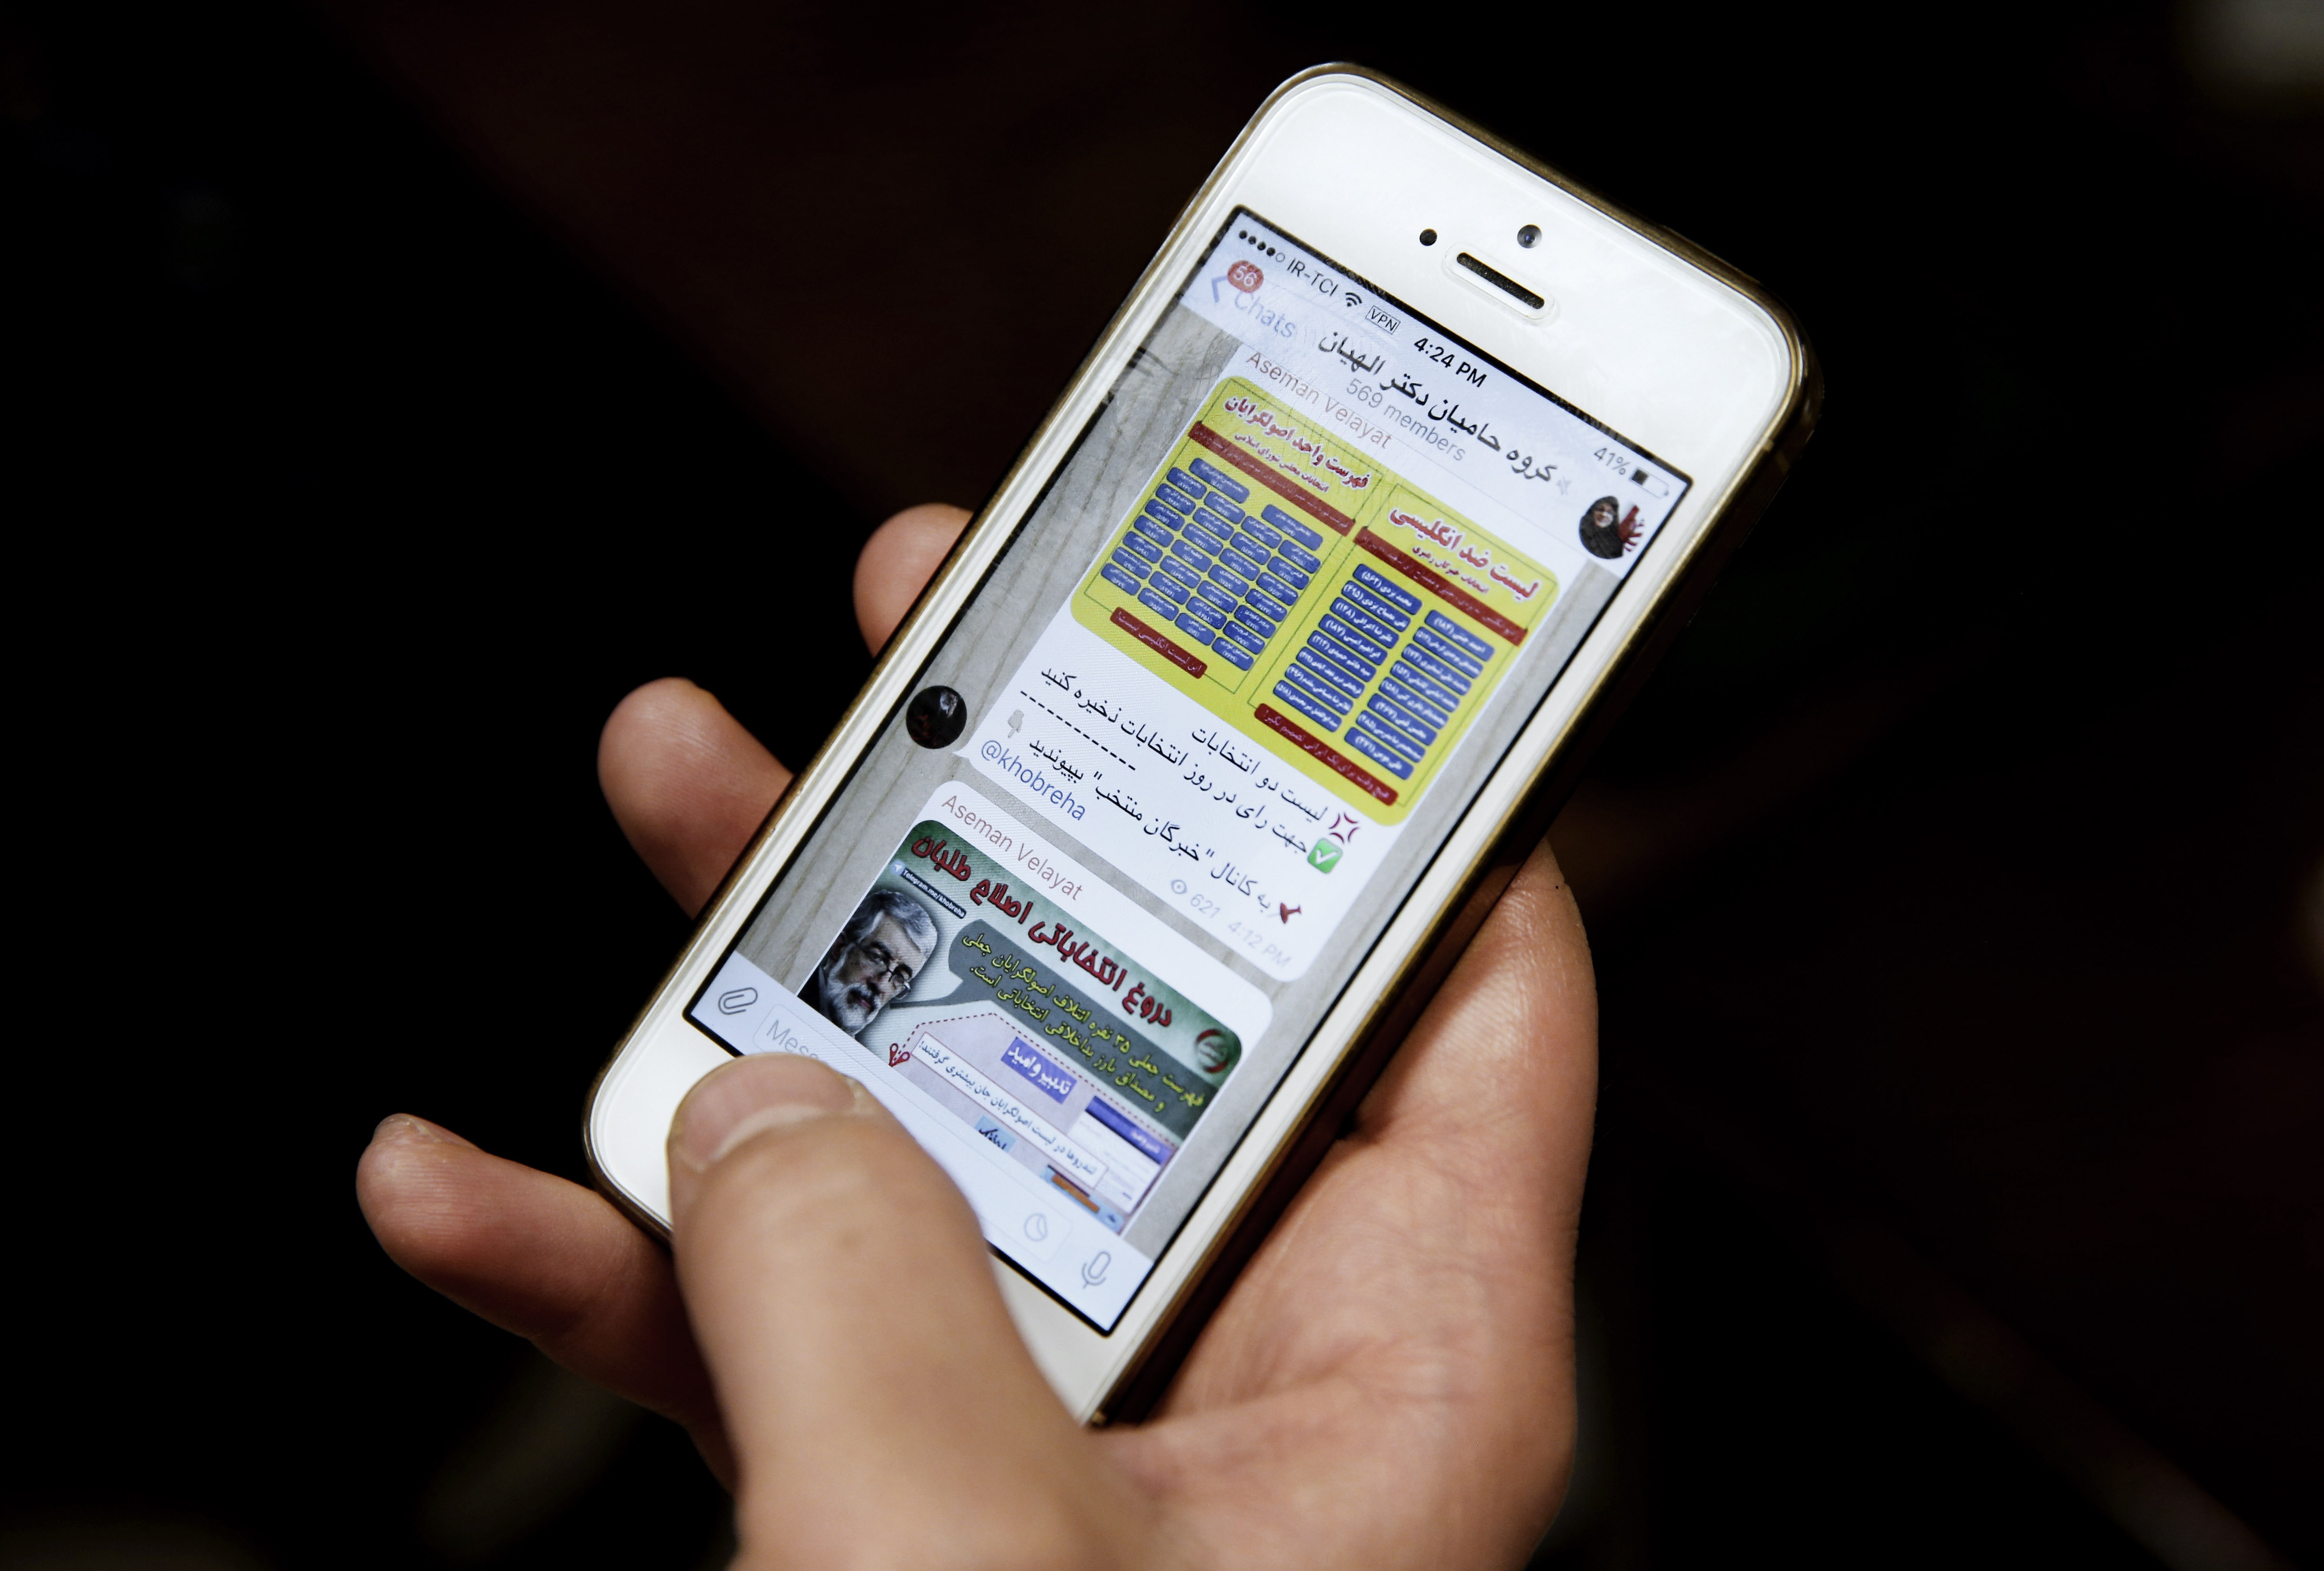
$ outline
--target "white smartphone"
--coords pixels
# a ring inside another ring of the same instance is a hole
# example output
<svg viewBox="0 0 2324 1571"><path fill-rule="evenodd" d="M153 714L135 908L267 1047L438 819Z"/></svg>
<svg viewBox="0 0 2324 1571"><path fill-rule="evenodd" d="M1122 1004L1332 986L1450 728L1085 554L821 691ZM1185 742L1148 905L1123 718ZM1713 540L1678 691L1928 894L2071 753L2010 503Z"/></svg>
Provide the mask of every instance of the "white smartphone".
<svg viewBox="0 0 2324 1571"><path fill-rule="evenodd" d="M1624 214L1388 81L1337 65L1300 75L1270 97L1190 205L1060 400L896 635L862 694L770 818L600 1079L586 1118L588 1154L603 1188L644 1225L667 1233L666 1132L687 1088L732 1055L809 1053L869 1086L956 1182L979 1217L1016 1323L1064 1402L1084 1420L1130 1416L1150 1402L1234 1272L1322 1153L1570 787L1583 754L1806 440L1818 397L1812 356L1783 310L1747 280L1686 242ZM1073 214L1022 213L1021 293L991 311L1039 312L1044 278L1074 258Z"/></svg>

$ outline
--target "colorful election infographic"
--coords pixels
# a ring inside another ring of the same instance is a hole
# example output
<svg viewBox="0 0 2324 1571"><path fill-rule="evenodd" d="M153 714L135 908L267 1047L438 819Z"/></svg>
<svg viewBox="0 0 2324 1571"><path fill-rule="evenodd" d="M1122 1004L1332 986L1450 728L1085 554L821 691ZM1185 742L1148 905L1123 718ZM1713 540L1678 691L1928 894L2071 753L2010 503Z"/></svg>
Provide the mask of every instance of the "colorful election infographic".
<svg viewBox="0 0 2324 1571"><path fill-rule="evenodd" d="M962 750L984 774L1279 980L1302 976L1351 910L1424 795L1561 593L1553 573L1383 464L1368 447L1327 432L1241 376L1217 385L1150 476L1128 519L1109 528L1096 561Z"/></svg>
<svg viewBox="0 0 2324 1571"><path fill-rule="evenodd" d="M992 1145L1119 1234L1235 1069L1245 1045L1237 1033L1157 974L1139 947L1074 914L1089 905L1089 876L1049 855L1017 856L1021 831L961 786L904 836L800 996Z"/></svg>
<svg viewBox="0 0 2324 1571"><path fill-rule="evenodd" d="M1552 574L1303 413L1296 415L1252 382L1231 376L1219 385L1110 541L1072 603L1076 620L1317 786L1382 825L1404 821L1560 589Z"/></svg>

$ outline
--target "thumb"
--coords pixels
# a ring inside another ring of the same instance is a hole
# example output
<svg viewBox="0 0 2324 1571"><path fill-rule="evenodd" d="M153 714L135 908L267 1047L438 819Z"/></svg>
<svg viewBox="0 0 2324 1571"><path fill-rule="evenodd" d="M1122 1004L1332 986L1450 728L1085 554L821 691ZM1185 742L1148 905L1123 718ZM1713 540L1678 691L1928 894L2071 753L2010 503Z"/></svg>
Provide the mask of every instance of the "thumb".
<svg viewBox="0 0 2324 1571"><path fill-rule="evenodd" d="M669 1143L675 1247L679 1280L736 1455L736 1520L747 1565L1113 1564L1143 1525L1141 1509L1049 1391L1009 1318L973 1213L952 1182L860 1084L804 1057L770 1053L724 1065L697 1085L678 1110Z"/></svg>

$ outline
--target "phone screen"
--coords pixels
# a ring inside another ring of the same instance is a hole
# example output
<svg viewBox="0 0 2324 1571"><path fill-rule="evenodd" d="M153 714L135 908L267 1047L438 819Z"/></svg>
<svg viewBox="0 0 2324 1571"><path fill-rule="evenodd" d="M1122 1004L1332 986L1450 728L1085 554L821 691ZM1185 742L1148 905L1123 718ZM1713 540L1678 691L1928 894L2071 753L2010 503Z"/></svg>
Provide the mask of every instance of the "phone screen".
<svg viewBox="0 0 2324 1571"><path fill-rule="evenodd" d="M956 693L953 726L915 730L911 705L891 717L686 1015L732 1052L811 1052L870 1086L961 1186L995 1250L1102 1333L1109 1331L1612 595L1689 487L1687 476L1248 210L1236 212L1216 236L915 685Z"/></svg>

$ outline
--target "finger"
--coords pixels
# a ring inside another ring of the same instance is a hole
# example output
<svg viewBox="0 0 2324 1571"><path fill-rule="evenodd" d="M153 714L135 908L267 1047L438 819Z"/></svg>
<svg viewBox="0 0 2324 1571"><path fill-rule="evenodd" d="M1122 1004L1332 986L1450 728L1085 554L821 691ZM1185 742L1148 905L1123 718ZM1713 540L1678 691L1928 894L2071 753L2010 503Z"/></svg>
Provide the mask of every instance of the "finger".
<svg viewBox="0 0 2324 1571"><path fill-rule="evenodd" d="M792 776L706 691L682 678L647 683L617 705L601 734L598 760L601 784L625 835L656 877L690 914L698 912L759 827ZM867 642L875 651L882 647L969 519L963 510L931 503L898 513L875 532L859 558L854 583L857 614Z"/></svg>
<svg viewBox="0 0 2324 1571"><path fill-rule="evenodd" d="M551 1358L609 1390L687 1424L716 1469L724 1457L708 1380L694 1345L669 1257L602 1197L557 1178L496 1157L424 1120L398 1114L381 1124L359 1164L356 1187L363 1212L389 1256L422 1282L495 1324L533 1341Z"/></svg>
<svg viewBox="0 0 2324 1571"><path fill-rule="evenodd" d="M859 557L853 585L855 612L866 644L875 653L881 649L966 526L971 515L964 510L942 504L923 504L893 515L870 537Z"/></svg>
<svg viewBox="0 0 2324 1571"><path fill-rule="evenodd" d="M729 1424L738 1464L737 1527L752 1564L1092 1564L1119 1524L1135 1526L1137 1511L1044 1383L1009 1318L972 1213L948 1179L861 1086L806 1058L772 1054L739 1060L706 1077L681 1105L669 1141L677 1263L694 1325Z"/></svg>
<svg viewBox="0 0 2324 1571"><path fill-rule="evenodd" d="M697 913L750 841L790 779L790 773L705 690L682 678L665 678L635 689L614 709L600 736L598 767L602 788L626 837L650 870L689 914Z"/></svg>

